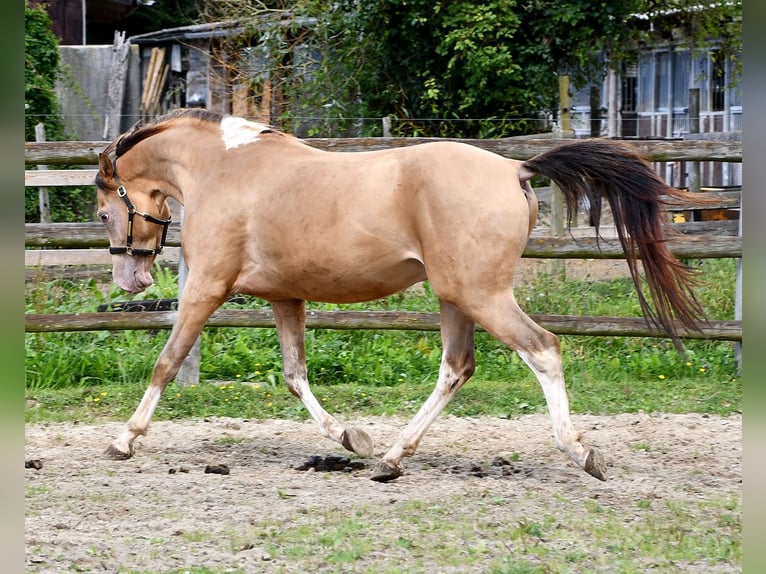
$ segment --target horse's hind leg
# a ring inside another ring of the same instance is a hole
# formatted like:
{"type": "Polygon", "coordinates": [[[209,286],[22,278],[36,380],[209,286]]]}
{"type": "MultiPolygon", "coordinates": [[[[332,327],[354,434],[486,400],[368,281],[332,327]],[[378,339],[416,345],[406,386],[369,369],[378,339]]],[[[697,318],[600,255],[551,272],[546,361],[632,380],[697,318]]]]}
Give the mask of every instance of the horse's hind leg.
{"type": "Polygon", "coordinates": [[[351,427],[343,427],[337,420],[324,410],[310,389],[307,375],[304,338],[305,328],[305,302],[301,300],[271,301],[283,359],[283,368],[285,380],[290,392],[301,400],[317,424],[322,435],[341,444],[348,450],[363,456],[370,456],[373,451],[373,442],[370,436],[362,430],[351,427]]]}
{"type": "Polygon", "coordinates": [[[152,417],[162,394],[168,383],[175,375],[198,337],[209,317],[221,304],[225,299],[226,293],[223,286],[216,292],[210,282],[196,280],[191,273],[184,288],[175,323],[167,342],[157,360],[152,373],[151,382],[137,408],[129,420],[125,429],[108,447],[105,454],[110,458],[121,459],[130,458],[134,453],[133,442],[138,436],[146,434],[152,417]],[[198,289],[198,284],[204,287],[198,289]]]}
{"type": "Polygon", "coordinates": [[[383,457],[376,472],[371,479],[378,481],[388,481],[398,478],[403,472],[402,457],[413,455],[421,439],[432,423],[463,385],[472,375],[475,369],[474,342],[475,327],[474,322],[455,306],[445,301],[440,301],[440,316],[443,351],[438,380],[432,393],[410,422],[400,434],[397,441],[383,457]]]}
{"type": "Polygon", "coordinates": [[[551,418],[554,438],[558,449],[566,453],[588,473],[601,480],[606,480],[606,463],[598,450],[581,442],[582,434],[575,431],[571,420],[563,373],[560,347],[558,338],[532,321],[518,306],[512,292],[506,292],[493,297],[485,297],[479,307],[472,313],[478,323],[500,341],[517,352],[536,375],[544,393],[551,418]]]}

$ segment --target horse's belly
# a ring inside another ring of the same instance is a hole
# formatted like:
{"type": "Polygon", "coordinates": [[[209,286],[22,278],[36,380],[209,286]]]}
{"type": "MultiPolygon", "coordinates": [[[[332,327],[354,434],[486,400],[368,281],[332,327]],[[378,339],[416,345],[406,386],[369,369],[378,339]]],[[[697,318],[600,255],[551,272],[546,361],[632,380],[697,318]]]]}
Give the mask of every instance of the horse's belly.
{"type": "Polygon", "coordinates": [[[335,268],[326,267],[319,263],[311,263],[294,270],[274,270],[254,269],[252,273],[242,275],[236,285],[236,292],[246,293],[266,300],[292,298],[333,303],[348,303],[374,300],[402,291],[413,284],[426,279],[425,269],[421,262],[415,259],[408,259],[392,265],[380,265],[380,262],[361,261],[353,267],[335,268]]]}

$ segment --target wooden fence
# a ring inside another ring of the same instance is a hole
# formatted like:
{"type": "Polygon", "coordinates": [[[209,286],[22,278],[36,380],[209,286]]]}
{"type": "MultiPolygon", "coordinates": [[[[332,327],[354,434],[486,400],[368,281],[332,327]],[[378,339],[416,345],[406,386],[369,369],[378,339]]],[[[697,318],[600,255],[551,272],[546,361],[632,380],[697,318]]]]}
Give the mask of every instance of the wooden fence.
{"type": "MultiPolygon", "coordinates": [[[[175,312],[145,311],[122,313],[25,314],[26,332],[43,332],[172,328],[175,312]]],[[[374,329],[439,330],[438,315],[434,313],[341,311],[327,312],[312,311],[307,318],[307,327],[333,329],[374,329]]],[[[25,225],[25,246],[39,249],[26,251],[27,265],[34,265],[41,248],[77,249],[106,247],[108,243],[100,223],[31,223],[25,225]]],[[[618,241],[593,237],[551,236],[550,231],[537,229],[533,234],[524,253],[525,257],[552,259],[624,259],[618,241]]],[[[659,162],[672,161],[695,162],[704,161],[742,162],[742,148],[740,142],[692,141],[659,141],[639,140],[627,142],[649,160],[659,162]]],[[[561,334],[664,337],[662,333],[650,327],[641,318],[583,317],[548,315],[532,315],[533,319],[550,331],[561,334]]],[[[672,251],[678,258],[742,258],[742,235],[696,235],[688,232],[696,227],[705,232],[709,223],[683,223],[682,234],[668,242],[672,251]]],[[[94,166],[97,162],[97,155],[109,142],[94,142],[45,142],[25,144],[25,160],[27,167],[45,165],[94,166]]],[[[551,139],[525,139],[507,138],[496,140],[460,140],[509,158],[528,159],[561,143],[551,139]]],[[[435,140],[431,138],[342,138],[338,139],[308,139],[307,143],[321,149],[337,151],[361,151],[413,145],[435,140]]],[[[88,168],[76,170],[25,170],[25,186],[92,185],[96,171],[88,168]]],[[[209,320],[208,325],[218,327],[274,327],[271,311],[219,309],[209,320]]],[[[701,332],[691,332],[678,328],[684,337],[737,341],[742,339],[741,321],[716,321],[705,324],[701,332]]],[[[713,193],[719,202],[704,207],[738,208],[740,200],[738,192],[713,193]]],[[[180,246],[180,224],[173,224],[169,230],[167,245],[180,246]]],[[[691,204],[684,209],[701,209],[691,204]]]]}

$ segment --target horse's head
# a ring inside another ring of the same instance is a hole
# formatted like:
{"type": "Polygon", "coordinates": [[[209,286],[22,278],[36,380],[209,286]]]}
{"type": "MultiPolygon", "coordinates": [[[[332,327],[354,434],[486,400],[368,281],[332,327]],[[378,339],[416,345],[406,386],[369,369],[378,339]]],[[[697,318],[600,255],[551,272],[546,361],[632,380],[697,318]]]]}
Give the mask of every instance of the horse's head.
{"type": "Polygon", "coordinates": [[[99,154],[99,170],[96,180],[98,207],[97,216],[106,229],[110,242],[109,250],[113,257],[113,279],[120,288],[132,293],[138,293],[152,285],[151,267],[157,256],[163,249],[170,219],[170,210],[166,200],[167,196],[157,189],[157,183],[145,177],[118,177],[116,163],[111,160],[109,153],[114,145],[110,145],[104,153],[99,154]]]}

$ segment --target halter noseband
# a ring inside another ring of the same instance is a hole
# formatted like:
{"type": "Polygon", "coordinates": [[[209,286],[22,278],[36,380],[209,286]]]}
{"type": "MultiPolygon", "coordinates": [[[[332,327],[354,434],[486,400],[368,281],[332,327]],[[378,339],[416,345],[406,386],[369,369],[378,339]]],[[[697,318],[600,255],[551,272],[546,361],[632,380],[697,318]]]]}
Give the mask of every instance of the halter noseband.
{"type": "Polygon", "coordinates": [[[117,190],[118,195],[126,205],[128,212],[128,221],[126,245],[118,247],[109,247],[109,254],[125,254],[133,256],[145,257],[158,255],[162,252],[165,245],[169,225],[171,222],[171,217],[165,220],[156,218],[146,213],[138,211],[128,197],[125,186],[120,185],[117,190]],[[155,249],[141,249],[132,247],[133,237],[133,223],[134,215],[142,216],[145,221],[159,225],[163,227],[161,240],[155,249]]]}

